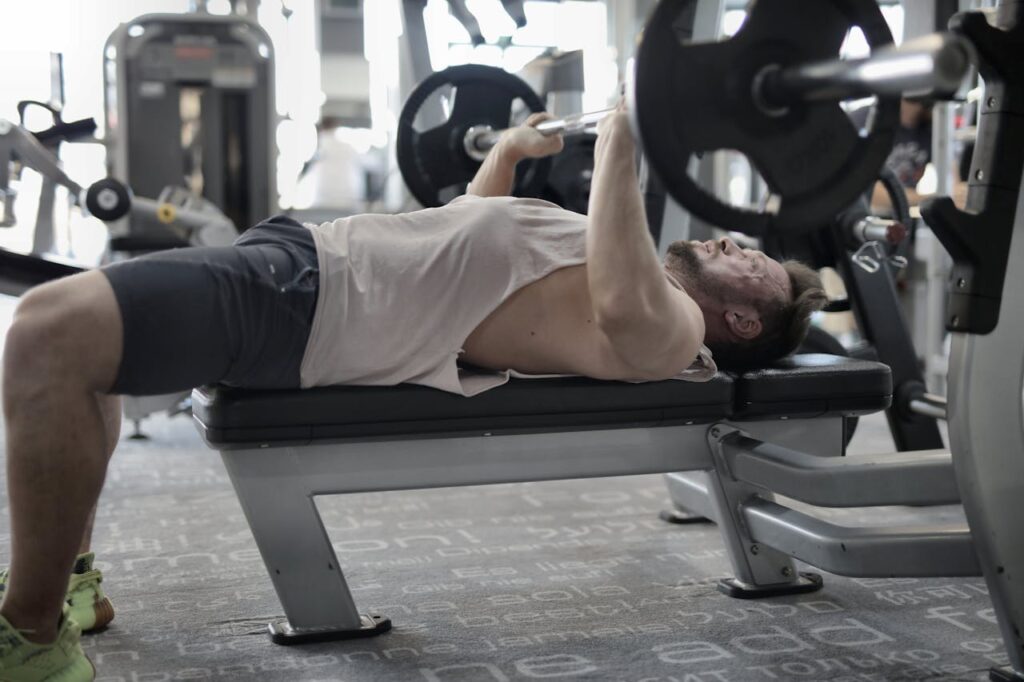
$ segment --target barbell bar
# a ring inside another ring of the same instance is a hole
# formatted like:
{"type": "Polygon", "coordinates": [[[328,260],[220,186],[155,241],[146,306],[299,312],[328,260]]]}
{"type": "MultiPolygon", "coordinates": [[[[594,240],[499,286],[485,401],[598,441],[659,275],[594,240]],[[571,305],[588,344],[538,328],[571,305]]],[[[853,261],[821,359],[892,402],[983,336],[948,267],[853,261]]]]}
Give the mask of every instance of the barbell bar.
{"type": "MultiPolygon", "coordinates": [[[[557,134],[565,135],[585,132],[595,127],[601,120],[614,111],[617,107],[611,107],[605,109],[589,112],[574,114],[561,118],[544,121],[534,126],[537,131],[546,136],[557,134]]],[[[467,130],[464,144],[467,154],[472,158],[479,161],[486,157],[487,152],[496,145],[505,130],[494,130],[487,126],[473,126],[467,130]]]]}
{"type": "MultiPolygon", "coordinates": [[[[789,104],[802,101],[839,101],[874,95],[901,95],[949,97],[957,90],[968,70],[969,59],[962,41],[950,34],[930,34],[895,47],[879,49],[868,57],[859,59],[832,59],[785,67],[772,64],[764,67],[754,78],[751,86],[754,102],[768,114],[784,114],[789,104]]],[[[568,135],[589,131],[617,108],[613,107],[545,121],[535,126],[536,130],[546,136],[558,134],[568,135]]],[[[471,126],[465,133],[464,148],[467,154],[476,161],[482,161],[507,129],[495,130],[485,125],[471,126]]]]}
{"type": "Polygon", "coordinates": [[[969,68],[969,59],[964,41],[949,33],[934,33],[903,43],[898,47],[880,48],[866,58],[846,60],[827,60],[783,68],[767,66],[755,77],[753,85],[755,100],[764,106],[782,108],[795,101],[838,101],[878,95],[929,96],[947,99],[957,91],[969,68]]]}

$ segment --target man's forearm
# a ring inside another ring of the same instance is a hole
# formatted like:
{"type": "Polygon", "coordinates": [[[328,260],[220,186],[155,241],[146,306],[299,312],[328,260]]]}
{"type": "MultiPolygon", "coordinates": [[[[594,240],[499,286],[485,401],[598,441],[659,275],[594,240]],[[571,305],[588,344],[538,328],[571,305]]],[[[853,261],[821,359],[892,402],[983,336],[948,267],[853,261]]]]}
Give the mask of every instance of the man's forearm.
{"type": "Polygon", "coordinates": [[[518,162],[523,158],[522,154],[514,151],[500,141],[490,152],[467,188],[467,193],[483,197],[502,196],[510,196],[515,180],[515,169],[518,162]]]}
{"type": "Polygon", "coordinates": [[[624,120],[621,125],[608,126],[598,138],[588,213],[587,255],[589,286],[595,314],[609,317],[643,315],[649,306],[657,307],[659,296],[667,296],[667,286],[647,224],[643,199],[636,178],[635,144],[624,120]]]}

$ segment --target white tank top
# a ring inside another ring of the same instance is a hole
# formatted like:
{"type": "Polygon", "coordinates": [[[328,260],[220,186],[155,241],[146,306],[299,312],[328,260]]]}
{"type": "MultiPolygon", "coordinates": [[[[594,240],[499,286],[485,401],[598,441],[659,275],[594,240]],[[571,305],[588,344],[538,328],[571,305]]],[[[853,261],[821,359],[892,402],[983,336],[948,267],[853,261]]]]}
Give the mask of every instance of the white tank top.
{"type": "MultiPolygon", "coordinates": [[[[561,268],[585,263],[586,217],[541,200],[509,197],[483,198],[465,194],[442,207],[395,215],[357,215],[310,227],[315,241],[320,268],[318,300],[301,368],[301,388],[338,384],[369,385],[418,384],[468,396],[505,384],[511,376],[523,376],[512,371],[490,372],[462,368],[457,363],[464,342],[483,320],[517,290],[561,268]]],[[[714,365],[705,349],[696,366],[679,377],[704,381],[714,374],[714,365]]]]}

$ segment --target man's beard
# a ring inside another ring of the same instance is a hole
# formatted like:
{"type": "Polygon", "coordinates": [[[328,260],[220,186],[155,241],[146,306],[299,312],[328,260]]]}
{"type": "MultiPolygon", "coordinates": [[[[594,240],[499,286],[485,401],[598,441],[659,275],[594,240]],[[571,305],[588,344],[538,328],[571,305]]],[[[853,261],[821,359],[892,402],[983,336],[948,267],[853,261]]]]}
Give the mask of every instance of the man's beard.
{"type": "Polygon", "coordinates": [[[670,244],[667,251],[668,255],[666,262],[670,273],[676,278],[690,296],[696,299],[713,300],[724,302],[729,298],[729,293],[719,282],[710,280],[705,271],[704,264],[696,252],[696,248],[704,248],[703,244],[684,241],[677,241],[670,244]]]}
{"type": "Polygon", "coordinates": [[[677,241],[670,244],[667,251],[668,255],[668,265],[673,274],[685,285],[689,283],[698,281],[703,270],[703,265],[690,242],[682,241],[677,241]]]}
{"type": "Polygon", "coordinates": [[[703,264],[697,255],[693,244],[685,241],[677,241],[670,244],[667,251],[668,255],[667,262],[669,272],[674,276],[687,292],[693,295],[699,291],[704,292],[703,279],[703,264]]]}

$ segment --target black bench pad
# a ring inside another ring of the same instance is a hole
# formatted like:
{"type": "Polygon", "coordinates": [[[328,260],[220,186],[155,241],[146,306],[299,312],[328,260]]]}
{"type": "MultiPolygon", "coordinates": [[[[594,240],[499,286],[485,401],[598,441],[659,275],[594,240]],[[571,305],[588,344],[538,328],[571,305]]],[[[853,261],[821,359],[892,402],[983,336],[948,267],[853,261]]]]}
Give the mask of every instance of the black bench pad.
{"type": "Polygon", "coordinates": [[[406,438],[428,436],[570,430],[709,423],[726,419],[732,420],[863,414],[888,407],[893,388],[889,368],[879,363],[827,355],[804,355],[786,359],[772,367],[732,377],[721,373],[708,383],[669,381],[635,384],[578,378],[516,380],[470,399],[420,386],[369,387],[343,386],[283,391],[254,390],[215,386],[203,387],[193,392],[193,415],[198,429],[208,443],[221,448],[345,439],[406,438]]]}
{"type": "Polygon", "coordinates": [[[891,373],[887,365],[873,361],[823,354],[803,354],[786,358],[769,367],[747,372],[737,377],[735,385],[734,418],[749,419],[769,417],[810,417],[834,414],[850,416],[875,412],[890,406],[893,391],[891,373]]]}
{"type": "Polygon", "coordinates": [[[730,416],[733,399],[733,379],[722,373],[706,384],[677,381],[631,384],[579,378],[517,380],[469,399],[430,388],[410,385],[387,387],[340,386],[288,391],[253,390],[216,386],[201,387],[193,392],[193,416],[202,436],[212,445],[339,439],[393,438],[434,434],[472,434],[608,428],[713,422],[730,416]]]}

